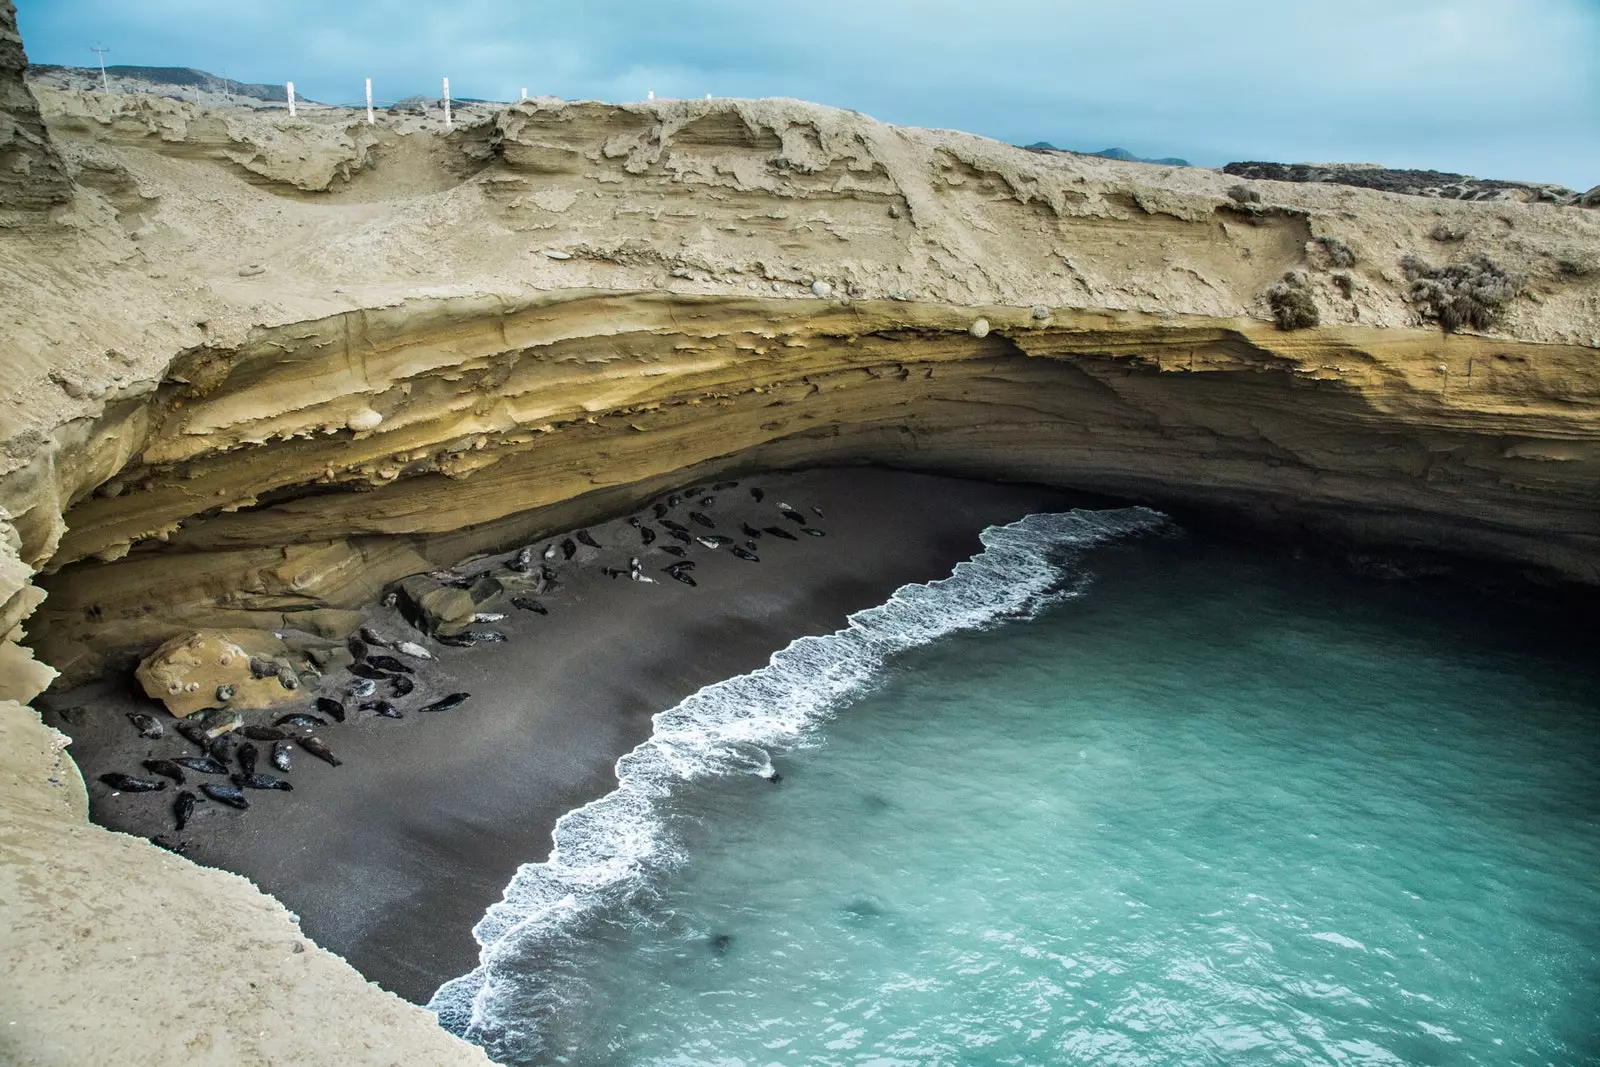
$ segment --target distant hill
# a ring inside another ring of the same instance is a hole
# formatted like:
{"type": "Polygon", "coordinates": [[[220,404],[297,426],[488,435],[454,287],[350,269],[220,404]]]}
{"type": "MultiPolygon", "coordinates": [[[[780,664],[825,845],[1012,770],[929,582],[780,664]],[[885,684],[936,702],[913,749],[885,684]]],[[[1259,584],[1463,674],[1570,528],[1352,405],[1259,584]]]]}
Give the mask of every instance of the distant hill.
{"type": "Polygon", "coordinates": [[[1040,141],[1022,147],[1028,150],[1044,152],[1074,152],[1074,154],[1087,155],[1118,160],[1173,166],[1192,166],[1187,160],[1175,157],[1151,158],[1140,157],[1120,147],[1115,147],[1095,152],[1078,152],[1074,150],[1062,149],[1048,142],[1040,141]]]}
{"type": "MultiPolygon", "coordinates": [[[[181,67],[152,67],[132,65],[107,65],[106,74],[114,90],[148,92],[209,103],[212,96],[240,98],[280,104],[287,102],[285,84],[264,84],[233,81],[198,69],[181,67]]],[[[100,87],[100,71],[98,67],[75,67],[45,64],[31,64],[26,72],[28,81],[56,88],[95,89],[100,87]]],[[[296,92],[297,101],[314,103],[296,92]]]]}

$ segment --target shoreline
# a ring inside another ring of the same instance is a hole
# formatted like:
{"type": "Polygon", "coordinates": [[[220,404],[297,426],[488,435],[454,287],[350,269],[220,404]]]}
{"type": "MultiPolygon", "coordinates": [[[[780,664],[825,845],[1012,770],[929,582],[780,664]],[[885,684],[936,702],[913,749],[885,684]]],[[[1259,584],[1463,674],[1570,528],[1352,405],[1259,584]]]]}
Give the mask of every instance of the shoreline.
{"type": "MultiPolygon", "coordinates": [[[[839,630],[850,613],[880,604],[902,585],[941,578],[980,549],[979,531],[1030,513],[1104,502],[1039,486],[994,483],[870,468],[844,468],[745,477],[738,489],[716,495],[718,529],[771,525],[778,500],[823,508],[826,537],[763,542],[759,566],[693,545],[698,588],[682,586],[664,576],[666,537],[644,550],[623,516],[589,528],[604,548],[555,565],[562,587],[541,597],[551,611],[546,618],[504,607],[507,643],[457,650],[426,641],[438,660],[420,670],[417,694],[398,702],[406,712],[450,690],[470,690],[473,699],[453,712],[394,721],[368,716],[319,733],[345,762],[336,769],[297,751],[290,793],[254,794],[248,813],[205,804],[183,837],[191,860],[243,874],[298,914],[305,933],[389,991],[425,1005],[439,985],[474,969],[479,955],[471,929],[500,897],[520,865],[547,858],[556,819],[616,788],[615,761],[651,735],[653,717],[706,685],[757,669],[796,638],[839,630]],[[622,566],[638,554],[654,585],[606,578],[600,568],[622,566]],[[747,492],[758,483],[769,493],[760,505],[747,492]]],[[[171,832],[171,789],[155,796],[112,796],[96,777],[109,769],[135,770],[148,753],[171,754],[181,743],[141,741],[122,714],[151,704],[111,680],[49,698],[46,720],[74,737],[71,753],[83,769],[95,823],[143,836],[171,832]]],[[[368,609],[375,628],[390,636],[417,639],[392,610],[368,609]]],[[[342,671],[328,675],[321,692],[334,694],[345,681],[342,671]]]]}

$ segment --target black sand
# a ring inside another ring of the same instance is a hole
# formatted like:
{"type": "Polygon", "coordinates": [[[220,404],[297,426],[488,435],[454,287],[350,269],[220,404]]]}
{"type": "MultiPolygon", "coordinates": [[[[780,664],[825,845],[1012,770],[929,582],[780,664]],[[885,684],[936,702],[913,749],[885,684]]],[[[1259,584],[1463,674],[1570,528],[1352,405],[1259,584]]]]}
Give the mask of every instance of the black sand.
{"type": "MultiPolygon", "coordinates": [[[[191,860],[244,874],[299,914],[305,931],[386,989],[424,1003],[440,983],[475,967],[478,947],[469,932],[521,864],[546,857],[554,824],[563,813],[611,790],[615,760],[649,735],[650,718],[706,684],[754,669],[796,637],[838,630],[849,613],[880,603],[900,585],[936,579],[979,550],[979,530],[1074,502],[1056,491],[878,470],[821,470],[744,478],[709,510],[720,532],[737,536],[741,520],[800,529],[778,516],[777,501],[794,504],[828,535],[789,541],[761,538],[757,565],[694,544],[696,589],[665,576],[667,536],[647,550],[624,518],[590,528],[603,547],[556,564],[562,587],[539,598],[551,609],[547,618],[499,605],[510,642],[455,650],[424,640],[389,610],[372,609],[376,630],[428,644],[439,659],[420,668],[417,692],[396,702],[407,715],[399,722],[367,714],[317,733],[344,762],[337,769],[297,749],[289,793],[251,791],[249,812],[203,802],[185,833],[172,833],[173,787],[156,794],[114,794],[96,778],[113,769],[142,775],[141,759],[193,753],[171,730],[172,719],[120,680],[42,699],[47,721],[73,736],[72,752],[89,783],[92,819],[114,829],[184,841],[191,860]],[[169,727],[167,740],[139,739],[123,712],[151,709],[169,727]],[[473,693],[466,705],[449,712],[423,716],[414,709],[455,689],[473,693]],[[655,585],[604,577],[601,567],[624,567],[637,554],[655,585]],[[762,505],[749,496],[755,484],[768,492],[762,505]]],[[[336,696],[346,679],[340,671],[322,689],[336,696]]],[[[698,531],[683,505],[671,516],[698,531]]],[[[292,709],[249,715],[261,723],[292,709]]]]}

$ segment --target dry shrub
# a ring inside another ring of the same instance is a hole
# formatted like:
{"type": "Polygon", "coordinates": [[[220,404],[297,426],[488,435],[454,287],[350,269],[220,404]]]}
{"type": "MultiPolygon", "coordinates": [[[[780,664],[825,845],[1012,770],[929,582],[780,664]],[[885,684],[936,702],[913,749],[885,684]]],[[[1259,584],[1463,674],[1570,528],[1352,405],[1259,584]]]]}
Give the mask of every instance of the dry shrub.
{"type": "Polygon", "coordinates": [[[1260,203],[1262,198],[1259,192],[1243,184],[1236,184],[1228,189],[1227,193],[1230,198],[1241,204],[1252,203],[1260,203]]]}
{"type": "Polygon", "coordinates": [[[1266,294],[1276,322],[1280,329],[1287,331],[1318,326],[1320,322],[1320,315],[1305,277],[1298,272],[1291,271],[1283,276],[1282,280],[1269,288],[1266,294]]]}
{"type": "Polygon", "coordinates": [[[1426,318],[1436,319],[1446,332],[1456,332],[1464,328],[1484,330],[1497,323],[1506,306],[1512,302],[1522,289],[1522,279],[1498,267],[1488,256],[1479,255],[1463,263],[1436,268],[1414,255],[1408,255],[1400,262],[1406,278],[1411,285],[1409,298],[1426,318]]]}
{"type": "Polygon", "coordinates": [[[1337,238],[1329,236],[1320,236],[1314,239],[1321,247],[1329,262],[1330,266],[1337,268],[1346,268],[1353,267],[1357,261],[1354,251],[1346,244],[1337,238]]]}

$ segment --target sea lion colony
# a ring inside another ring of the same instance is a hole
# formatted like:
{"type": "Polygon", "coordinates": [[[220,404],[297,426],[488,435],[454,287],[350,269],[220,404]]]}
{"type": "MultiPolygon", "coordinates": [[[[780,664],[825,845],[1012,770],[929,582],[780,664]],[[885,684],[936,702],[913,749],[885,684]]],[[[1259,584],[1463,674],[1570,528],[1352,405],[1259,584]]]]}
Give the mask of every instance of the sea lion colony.
{"type": "MultiPolygon", "coordinates": [[[[442,713],[461,707],[471,694],[454,690],[429,700],[429,694],[450,689],[429,643],[465,648],[508,641],[500,630],[479,628],[507,618],[493,609],[473,614],[474,627],[455,633],[438,632],[437,622],[401,592],[402,579],[379,600],[395,626],[409,625],[421,639],[391,637],[379,627],[364,626],[346,639],[352,662],[303,687],[307,706],[301,710],[270,709],[259,722],[246,722],[242,713],[227,706],[230,686],[218,687],[216,707],[200,710],[174,724],[172,733],[196,750],[148,750],[139,775],[122,769],[104,771],[96,777],[117,797],[164,793],[170,780],[178,790],[172,805],[172,833],[153,835],[152,842],[181,854],[189,845],[180,836],[207,800],[242,812],[252,808],[251,792],[292,791],[292,781],[258,770],[265,744],[267,761],[280,775],[291,772],[296,747],[336,767],[342,762],[320,735],[380,719],[404,719],[406,712],[396,701],[417,697],[416,713],[442,713]],[[190,774],[202,779],[191,789],[190,774]]],[[[606,525],[604,543],[587,527],[552,540],[425,575],[441,585],[474,591],[489,607],[502,598],[514,609],[548,617],[551,610],[540,598],[560,597],[562,567],[595,567],[610,578],[625,577],[641,585],[659,584],[646,570],[646,557],[671,557],[658,571],[688,588],[699,586],[693,575],[699,561],[689,557],[695,546],[749,563],[760,563],[762,544],[799,543],[791,529],[816,538],[824,537],[821,508],[810,506],[811,517],[789,502],[766,503],[761,487],[730,497],[741,485],[733,480],[674,491],[649,504],[648,511],[606,525]],[[793,526],[759,525],[774,512],[793,526]],[[707,533],[697,533],[671,516],[678,512],[707,533]],[[742,537],[719,533],[719,520],[742,537]]],[[[157,717],[138,711],[127,716],[139,736],[155,743],[174,740],[157,717]]],[[[282,678],[285,688],[301,688],[298,678],[282,678]]]]}

